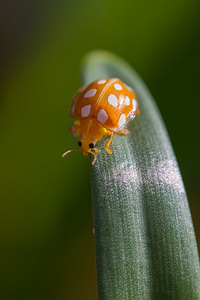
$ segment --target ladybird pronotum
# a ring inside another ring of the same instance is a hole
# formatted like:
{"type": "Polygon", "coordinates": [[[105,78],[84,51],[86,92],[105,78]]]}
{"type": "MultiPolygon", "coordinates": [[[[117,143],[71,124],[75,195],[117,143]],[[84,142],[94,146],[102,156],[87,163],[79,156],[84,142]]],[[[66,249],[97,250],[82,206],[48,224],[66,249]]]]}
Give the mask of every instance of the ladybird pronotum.
{"type": "Polygon", "coordinates": [[[70,116],[77,119],[73,123],[69,130],[78,141],[79,149],[69,150],[62,155],[63,157],[71,151],[82,151],[85,157],[90,153],[95,157],[91,165],[95,164],[97,157],[95,152],[100,152],[100,150],[96,148],[96,144],[100,142],[106,136],[110,137],[105,147],[105,148],[108,153],[112,153],[114,151],[109,148],[113,138],[113,133],[123,134],[127,134],[130,132],[126,128],[139,112],[138,103],[136,96],[133,90],[119,79],[115,78],[108,79],[99,79],[86,86],[81,87],[77,94],[73,98],[70,110],[70,116]]]}

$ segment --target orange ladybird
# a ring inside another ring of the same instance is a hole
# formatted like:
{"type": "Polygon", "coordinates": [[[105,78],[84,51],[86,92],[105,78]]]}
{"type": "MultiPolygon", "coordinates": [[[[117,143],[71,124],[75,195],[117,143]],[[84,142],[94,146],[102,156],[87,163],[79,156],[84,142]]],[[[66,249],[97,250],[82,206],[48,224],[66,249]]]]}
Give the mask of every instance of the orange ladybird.
{"type": "Polygon", "coordinates": [[[69,150],[62,155],[63,157],[71,151],[82,151],[86,157],[90,153],[94,155],[93,166],[97,158],[95,152],[99,152],[100,150],[96,148],[96,144],[102,140],[106,136],[110,136],[105,148],[108,153],[112,153],[114,151],[109,148],[113,137],[113,133],[123,134],[127,134],[130,132],[126,128],[139,112],[138,103],[136,99],[136,96],[133,90],[119,79],[115,78],[109,79],[100,79],[80,89],[73,99],[70,110],[70,116],[79,119],[74,121],[72,126],[69,130],[74,136],[78,140],[78,144],[82,149],[69,150]]]}

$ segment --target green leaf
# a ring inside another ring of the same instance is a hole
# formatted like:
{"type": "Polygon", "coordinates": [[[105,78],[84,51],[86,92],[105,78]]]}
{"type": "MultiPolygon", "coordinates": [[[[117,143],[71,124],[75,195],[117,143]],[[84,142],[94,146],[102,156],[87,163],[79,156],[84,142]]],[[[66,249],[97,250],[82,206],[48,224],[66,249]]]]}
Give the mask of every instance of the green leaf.
{"type": "Polygon", "coordinates": [[[105,51],[96,51],[89,54],[84,60],[82,71],[83,85],[100,78],[117,77],[132,87],[138,96],[141,114],[134,119],[129,127],[130,135],[124,136],[115,134],[111,147],[115,153],[109,154],[104,150],[105,143],[100,147],[102,151],[98,155],[96,164],[91,167],[91,178],[94,215],[98,293],[98,299],[114,300],[137,299],[200,299],[200,274],[199,261],[194,231],[186,194],[175,156],[160,114],[150,93],[142,81],[130,66],[118,57],[105,51]]]}

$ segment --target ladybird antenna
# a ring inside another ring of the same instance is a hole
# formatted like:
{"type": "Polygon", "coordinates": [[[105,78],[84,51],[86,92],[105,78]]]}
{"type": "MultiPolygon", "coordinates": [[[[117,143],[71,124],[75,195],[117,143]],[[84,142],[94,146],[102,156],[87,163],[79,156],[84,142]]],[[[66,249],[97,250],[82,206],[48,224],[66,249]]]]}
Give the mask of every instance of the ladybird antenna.
{"type": "Polygon", "coordinates": [[[75,151],[83,151],[80,149],[72,149],[74,150],[69,150],[62,154],[62,158],[63,157],[69,153],[75,151]]]}

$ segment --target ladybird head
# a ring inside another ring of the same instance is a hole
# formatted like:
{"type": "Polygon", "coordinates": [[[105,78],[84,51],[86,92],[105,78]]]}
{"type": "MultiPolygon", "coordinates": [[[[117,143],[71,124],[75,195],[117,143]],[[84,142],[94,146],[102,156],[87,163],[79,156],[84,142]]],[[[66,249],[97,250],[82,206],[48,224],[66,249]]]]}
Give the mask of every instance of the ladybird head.
{"type": "Polygon", "coordinates": [[[94,139],[90,140],[92,139],[84,138],[86,139],[80,139],[78,142],[78,146],[81,147],[81,150],[86,153],[90,153],[92,152],[90,151],[95,149],[95,146],[94,139]]]}
{"type": "Polygon", "coordinates": [[[93,119],[87,118],[89,119],[83,119],[74,121],[73,125],[69,129],[69,131],[73,134],[76,139],[78,139],[78,143],[79,149],[71,150],[67,151],[62,155],[64,156],[70,152],[73,151],[82,151],[84,155],[84,156],[88,156],[88,152],[94,155],[94,159],[92,163],[94,165],[95,162],[97,157],[96,156],[95,152],[100,152],[100,150],[96,148],[96,142],[100,140],[105,134],[105,130],[104,129],[100,124],[100,123],[93,119]]]}

